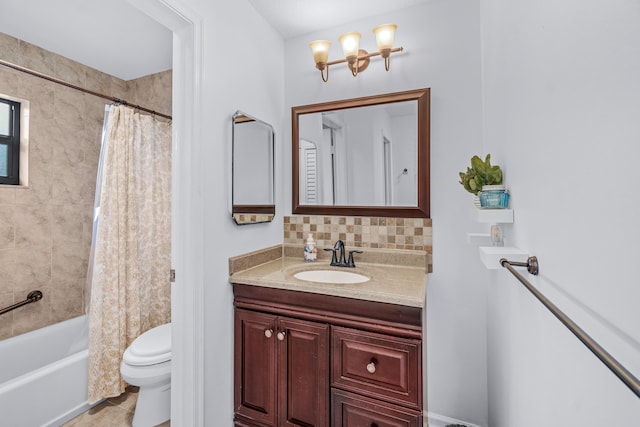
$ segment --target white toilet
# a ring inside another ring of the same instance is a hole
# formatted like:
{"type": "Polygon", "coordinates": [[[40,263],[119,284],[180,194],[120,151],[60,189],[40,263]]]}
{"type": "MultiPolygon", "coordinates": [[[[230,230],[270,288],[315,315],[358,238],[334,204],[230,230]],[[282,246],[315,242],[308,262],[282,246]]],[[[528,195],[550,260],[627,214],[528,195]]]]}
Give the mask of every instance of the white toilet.
{"type": "Polygon", "coordinates": [[[153,427],[170,419],[171,365],[171,322],[148,330],[142,334],[128,347],[124,353],[120,369],[122,377],[129,385],[139,386],[139,392],[133,420],[133,427],[153,427]]]}

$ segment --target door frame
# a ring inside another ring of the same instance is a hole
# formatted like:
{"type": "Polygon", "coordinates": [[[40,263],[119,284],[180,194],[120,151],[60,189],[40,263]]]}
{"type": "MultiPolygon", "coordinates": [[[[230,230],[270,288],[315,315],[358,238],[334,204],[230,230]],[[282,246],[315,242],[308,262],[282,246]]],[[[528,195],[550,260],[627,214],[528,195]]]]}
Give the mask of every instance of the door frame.
{"type": "Polygon", "coordinates": [[[172,363],[171,424],[175,426],[204,426],[204,419],[204,240],[201,231],[204,227],[204,201],[202,188],[203,160],[201,142],[201,90],[203,83],[203,25],[201,17],[178,0],[128,0],[131,4],[173,32],[172,147],[172,267],[176,272],[176,278],[172,287],[171,306],[172,328],[172,363]]]}

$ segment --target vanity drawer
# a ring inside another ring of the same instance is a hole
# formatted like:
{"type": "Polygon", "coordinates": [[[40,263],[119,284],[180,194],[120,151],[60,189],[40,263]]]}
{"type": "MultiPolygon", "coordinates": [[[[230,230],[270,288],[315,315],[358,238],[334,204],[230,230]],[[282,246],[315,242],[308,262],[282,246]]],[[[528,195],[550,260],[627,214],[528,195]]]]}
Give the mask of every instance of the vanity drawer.
{"type": "Polygon", "coordinates": [[[420,410],[422,409],[422,356],[421,340],[400,338],[392,336],[339,327],[332,327],[332,368],[331,372],[332,386],[411,407],[420,410]]]}
{"type": "Polygon", "coordinates": [[[334,389],[332,392],[332,427],[339,427],[422,427],[422,416],[419,411],[413,410],[390,404],[387,404],[364,397],[334,389]]]}

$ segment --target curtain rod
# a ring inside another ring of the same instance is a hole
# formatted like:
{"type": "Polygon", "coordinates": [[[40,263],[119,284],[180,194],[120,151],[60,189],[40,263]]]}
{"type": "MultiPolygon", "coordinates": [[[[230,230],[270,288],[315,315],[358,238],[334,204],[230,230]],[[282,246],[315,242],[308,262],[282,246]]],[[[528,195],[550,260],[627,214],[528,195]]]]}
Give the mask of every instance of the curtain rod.
{"type": "Polygon", "coordinates": [[[120,103],[151,114],[168,119],[173,119],[170,115],[163,114],[141,106],[129,103],[121,99],[90,90],[70,83],[60,79],[39,72],[11,63],[0,59],[0,65],[44,79],[79,91],[109,100],[115,103],[120,103]]]}

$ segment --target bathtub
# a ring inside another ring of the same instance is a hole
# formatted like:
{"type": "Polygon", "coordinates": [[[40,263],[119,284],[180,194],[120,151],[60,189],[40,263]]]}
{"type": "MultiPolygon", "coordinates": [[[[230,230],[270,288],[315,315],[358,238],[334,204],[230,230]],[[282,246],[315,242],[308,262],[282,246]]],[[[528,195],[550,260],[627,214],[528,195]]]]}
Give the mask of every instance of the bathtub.
{"type": "Polygon", "coordinates": [[[87,403],[88,339],[88,326],[86,316],[81,316],[24,334],[0,341],[0,425],[15,427],[34,427],[38,426],[57,427],[89,409],[92,405],[87,403]]]}

